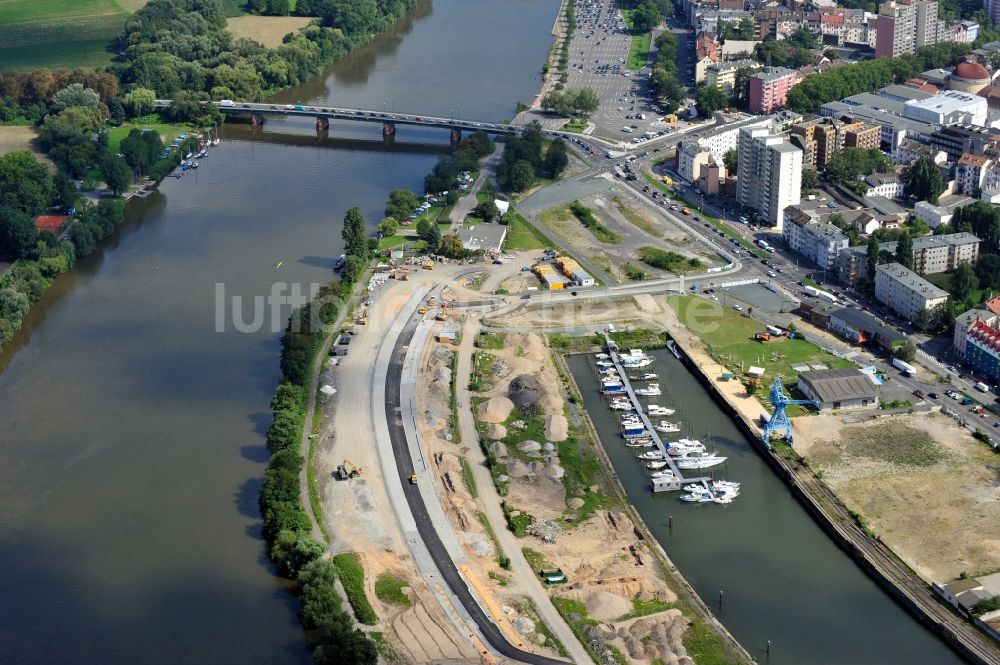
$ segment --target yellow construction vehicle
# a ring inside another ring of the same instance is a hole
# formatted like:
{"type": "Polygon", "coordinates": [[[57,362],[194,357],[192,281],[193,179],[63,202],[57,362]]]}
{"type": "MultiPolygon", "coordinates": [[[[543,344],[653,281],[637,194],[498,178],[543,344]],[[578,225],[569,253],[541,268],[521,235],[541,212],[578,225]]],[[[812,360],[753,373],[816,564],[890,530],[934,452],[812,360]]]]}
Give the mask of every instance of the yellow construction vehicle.
{"type": "Polygon", "coordinates": [[[410,484],[416,484],[417,482],[417,477],[415,473],[411,473],[409,476],[409,480],[410,484]]]}
{"type": "Polygon", "coordinates": [[[420,314],[426,314],[429,310],[427,306],[421,306],[418,310],[419,315],[420,314]]]}
{"type": "Polygon", "coordinates": [[[337,479],[346,480],[362,476],[363,470],[348,460],[345,459],[342,464],[338,465],[336,472],[337,479]]]}
{"type": "Polygon", "coordinates": [[[428,270],[433,270],[434,268],[434,263],[435,262],[427,260],[429,261],[425,261],[422,265],[423,269],[428,270]]]}

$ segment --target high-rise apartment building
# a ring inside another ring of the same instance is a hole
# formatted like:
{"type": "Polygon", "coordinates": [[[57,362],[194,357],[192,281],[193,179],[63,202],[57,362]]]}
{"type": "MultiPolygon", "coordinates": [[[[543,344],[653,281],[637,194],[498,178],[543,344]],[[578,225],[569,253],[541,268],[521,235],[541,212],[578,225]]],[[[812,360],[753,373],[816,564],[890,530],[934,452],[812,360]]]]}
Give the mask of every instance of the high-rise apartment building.
{"type": "Polygon", "coordinates": [[[876,58],[893,57],[915,52],[921,46],[936,44],[940,41],[944,23],[938,18],[938,6],[936,0],[888,0],[881,5],[876,21],[877,30],[875,48],[876,58]]]}
{"type": "Polygon", "coordinates": [[[801,196],[802,150],[790,143],[784,136],[772,135],[767,128],[741,128],[739,136],[739,153],[737,197],[741,205],[754,211],[764,220],[780,231],[783,225],[783,212],[786,207],[799,203],[801,196]]]}

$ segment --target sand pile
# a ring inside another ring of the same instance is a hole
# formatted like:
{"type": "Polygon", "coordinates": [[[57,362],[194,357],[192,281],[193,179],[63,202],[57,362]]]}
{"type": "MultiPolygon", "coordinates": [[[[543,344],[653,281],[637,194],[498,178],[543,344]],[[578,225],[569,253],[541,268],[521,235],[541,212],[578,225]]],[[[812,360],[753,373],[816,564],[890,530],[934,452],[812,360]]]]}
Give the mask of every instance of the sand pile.
{"type": "Polygon", "coordinates": [[[540,336],[536,335],[527,335],[522,346],[523,352],[522,356],[527,359],[538,362],[546,359],[547,351],[545,345],[540,336]]]}
{"type": "Polygon", "coordinates": [[[479,408],[479,419],[488,423],[502,423],[508,418],[514,407],[514,403],[506,397],[502,396],[496,396],[481,404],[479,408]]]}
{"type": "Polygon", "coordinates": [[[586,601],[585,604],[589,617],[601,621],[611,621],[628,613],[632,609],[632,605],[629,600],[617,595],[603,591],[593,593],[586,601]]]}
{"type": "Polygon", "coordinates": [[[568,435],[568,423],[566,417],[561,415],[551,415],[546,417],[545,434],[546,438],[552,441],[562,441],[566,439],[568,435]]]}

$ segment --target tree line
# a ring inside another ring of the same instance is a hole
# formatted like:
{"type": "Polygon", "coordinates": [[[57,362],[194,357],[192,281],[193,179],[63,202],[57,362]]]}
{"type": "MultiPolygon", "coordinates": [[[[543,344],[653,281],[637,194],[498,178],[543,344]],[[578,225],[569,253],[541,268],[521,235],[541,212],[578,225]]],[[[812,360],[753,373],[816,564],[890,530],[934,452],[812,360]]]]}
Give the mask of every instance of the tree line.
{"type": "Polygon", "coordinates": [[[660,102],[661,106],[669,113],[676,111],[680,102],[685,96],[685,90],[678,80],[677,51],[677,37],[670,31],[663,31],[655,40],[657,53],[649,81],[649,85],[660,102]]]}
{"type": "Polygon", "coordinates": [[[506,137],[504,152],[496,170],[497,182],[502,190],[508,192],[519,192],[527,190],[540,178],[558,178],[568,164],[568,154],[565,142],[561,139],[554,139],[545,149],[540,123],[532,122],[523,129],[520,135],[506,137]]]}

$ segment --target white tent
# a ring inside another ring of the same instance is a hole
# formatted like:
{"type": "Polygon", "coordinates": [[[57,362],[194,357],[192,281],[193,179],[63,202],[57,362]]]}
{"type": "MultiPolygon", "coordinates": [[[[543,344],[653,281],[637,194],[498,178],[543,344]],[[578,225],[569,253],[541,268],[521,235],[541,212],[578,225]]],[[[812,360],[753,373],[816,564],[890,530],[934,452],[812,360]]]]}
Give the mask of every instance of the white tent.
{"type": "Polygon", "coordinates": [[[329,384],[325,384],[320,387],[319,392],[328,397],[333,395],[337,392],[335,388],[329,384]]]}
{"type": "Polygon", "coordinates": [[[494,203],[495,203],[501,217],[509,211],[510,204],[508,201],[498,200],[500,199],[495,199],[494,203]]]}

